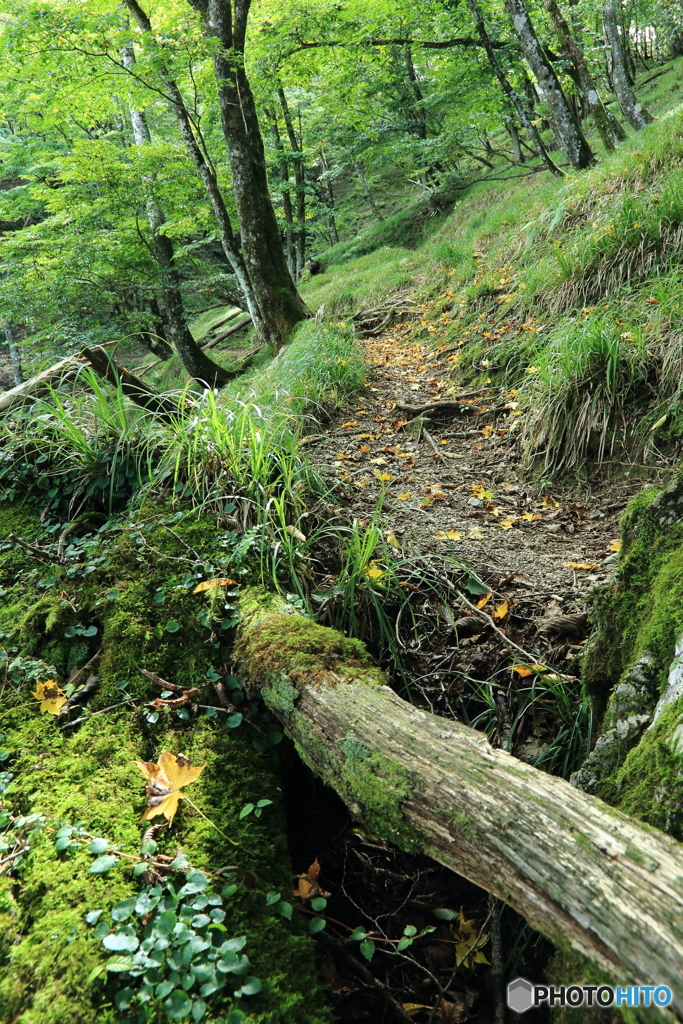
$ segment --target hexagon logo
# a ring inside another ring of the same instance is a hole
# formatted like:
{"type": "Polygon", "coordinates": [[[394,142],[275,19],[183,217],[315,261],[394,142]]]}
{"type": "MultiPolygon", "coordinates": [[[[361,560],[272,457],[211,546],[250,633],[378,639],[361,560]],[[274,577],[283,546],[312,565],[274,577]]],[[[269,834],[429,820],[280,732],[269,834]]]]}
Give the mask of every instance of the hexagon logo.
{"type": "Polygon", "coordinates": [[[507,986],[507,1004],[509,1008],[518,1013],[523,1013],[532,1007],[534,1002],[533,997],[533,987],[531,983],[523,978],[517,978],[507,986]]]}

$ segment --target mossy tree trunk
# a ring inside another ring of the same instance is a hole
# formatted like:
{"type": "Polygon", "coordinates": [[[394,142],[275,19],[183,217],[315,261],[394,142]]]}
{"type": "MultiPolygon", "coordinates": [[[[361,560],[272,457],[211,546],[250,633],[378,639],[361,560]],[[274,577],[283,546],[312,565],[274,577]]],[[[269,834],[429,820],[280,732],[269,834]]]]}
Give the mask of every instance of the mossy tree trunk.
{"type": "Polygon", "coordinates": [[[483,735],[456,722],[442,719],[407,704],[386,685],[380,672],[371,666],[364,646],[287,609],[284,605],[255,593],[242,598],[243,626],[237,649],[249,686],[279,719],[307,764],[343,798],[351,812],[384,838],[411,852],[421,851],[506,901],[556,944],[572,947],[621,979],[671,986],[677,1011],[683,1015],[683,885],[683,847],[665,835],[648,828],[566,783],[491,747],[483,735]]]}

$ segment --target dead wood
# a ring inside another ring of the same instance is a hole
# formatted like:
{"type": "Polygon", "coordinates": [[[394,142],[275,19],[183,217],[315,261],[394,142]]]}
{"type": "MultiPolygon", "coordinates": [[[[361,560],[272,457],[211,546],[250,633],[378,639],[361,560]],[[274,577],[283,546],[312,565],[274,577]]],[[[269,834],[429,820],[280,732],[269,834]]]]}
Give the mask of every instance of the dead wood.
{"type": "Polygon", "coordinates": [[[135,374],[109,357],[102,348],[84,348],[79,356],[89,364],[98,375],[107,380],[116,387],[121,386],[122,392],[136,404],[165,419],[180,415],[182,410],[174,400],[162,394],[135,374]]]}
{"type": "MultiPolygon", "coordinates": [[[[456,399],[451,401],[438,401],[419,406],[414,406],[404,403],[397,402],[395,407],[403,412],[407,412],[412,418],[428,413],[432,414],[436,413],[477,414],[484,411],[481,407],[472,404],[461,402],[456,399]]],[[[487,406],[485,410],[488,413],[497,413],[505,410],[505,406],[487,406]]],[[[483,403],[487,400],[483,398],[479,401],[483,403]]]]}
{"type": "Polygon", "coordinates": [[[201,347],[205,351],[212,348],[222,341],[238,331],[243,327],[251,323],[251,316],[247,316],[246,318],[217,335],[201,347]]]}
{"type": "Polygon", "coordinates": [[[670,986],[674,1009],[683,1017],[683,845],[564,782],[490,746],[486,736],[455,721],[440,718],[405,702],[387,686],[378,670],[363,664],[359,653],[350,661],[328,655],[317,670],[310,663],[316,650],[342,651],[346,641],[333,630],[326,630],[270,596],[252,594],[242,610],[243,624],[237,648],[250,693],[258,693],[282,724],[308,766],[340,795],[354,815],[377,834],[411,852],[422,852],[507,902],[551,940],[572,947],[624,982],[670,986]],[[279,630],[288,642],[276,643],[279,630]]]}
{"type": "Polygon", "coordinates": [[[83,364],[76,357],[69,357],[62,360],[21,384],[0,394],[0,414],[4,413],[22,402],[27,398],[36,398],[47,392],[54,383],[70,378],[76,375],[83,364]]]}

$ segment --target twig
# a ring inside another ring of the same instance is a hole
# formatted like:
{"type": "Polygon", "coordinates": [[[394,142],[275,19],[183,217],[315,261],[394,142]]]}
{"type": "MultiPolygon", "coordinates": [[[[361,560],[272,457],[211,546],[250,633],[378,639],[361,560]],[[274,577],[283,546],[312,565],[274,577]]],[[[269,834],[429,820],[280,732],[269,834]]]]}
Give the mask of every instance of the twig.
{"type": "Polygon", "coordinates": [[[138,670],[147,678],[158,686],[163,690],[168,690],[182,696],[185,692],[185,688],[177,684],[169,682],[156,674],[138,666],[138,670]]]}
{"type": "Polygon", "coordinates": [[[20,547],[33,555],[47,560],[47,561],[60,564],[62,561],[61,557],[48,552],[41,548],[30,544],[14,533],[10,532],[8,536],[8,541],[20,547]]]}
{"type": "Polygon", "coordinates": [[[443,456],[436,443],[431,435],[424,426],[422,423],[422,433],[429,443],[433,449],[435,454],[436,458],[443,462],[443,456]]]}
{"type": "Polygon", "coordinates": [[[66,722],[61,728],[62,730],[73,727],[82,723],[97,715],[100,715],[135,702],[139,699],[136,697],[132,697],[127,700],[92,713],[88,716],[83,716],[70,722],[66,722]]]}
{"type": "Polygon", "coordinates": [[[343,942],[321,931],[317,937],[341,955],[358,975],[363,979],[367,985],[376,990],[384,1002],[391,1008],[397,1019],[407,1024],[414,1024],[413,1018],[409,1016],[400,1004],[395,1000],[388,987],[377,978],[362,964],[356,958],[343,942]]]}
{"type": "Polygon", "coordinates": [[[514,648],[522,654],[527,661],[534,663],[539,659],[530,654],[514,642],[501,630],[496,625],[491,616],[468,601],[460,591],[456,591],[459,598],[474,614],[486,620],[493,630],[510,646],[514,648]]]}
{"type": "Polygon", "coordinates": [[[175,531],[165,524],[162,524],[164,528],[176,538],[184,547],[195,555],[198,562],[205,563],[206,560],[175,531]]]}
{"type": "Polygon", "coordinates": [[[22,854],[30,851],[30,847],[31,846],[27,845],[9,855],[0,861],[0,870],[2,870],[4,866],[22,854]]]}

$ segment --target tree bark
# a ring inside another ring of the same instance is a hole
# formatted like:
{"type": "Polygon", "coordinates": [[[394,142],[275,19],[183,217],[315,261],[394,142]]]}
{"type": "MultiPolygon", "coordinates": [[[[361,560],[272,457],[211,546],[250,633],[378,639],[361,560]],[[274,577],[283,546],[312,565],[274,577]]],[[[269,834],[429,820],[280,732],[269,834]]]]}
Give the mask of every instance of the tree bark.
{"type": "Polygon", "coordinates": [[[536,127],[532,122],[519,95],[507,78],[497,58],[484,21],[482,13],[475,0],[467,0],[469,9],[474,19],[478,35],[485,50],[493,71],[505,96],[516,111],[521,122],[529,135],[538,154],[545,164],[547,168],[554,176],[563,177],[563,172],[554,163],[548,153],[536,127]]]}
{"type": "Polygon", "coordinates": [[[4,329],[10,355],[14,384],[17,386],[24,382],[24,377],[19,348],[18,348],[11,323],[5,320],[4,329]]]}
{"type": "Polygon", "coordinates": [[[296,260],[295,281],[299,278],[305,264],[306,256],[306,209],[305,172],[301,140],[297,140],[284,88],[278,87],[278,94],[291,150],[293,155],[295,179],[296,213],[297,228],[296,235],[296,260]]]}
{"type": "Polygon", "coordinates": [[[296,278],[297,262],[297,256],[291,196],[289,189],[289,169],[286,155],[280,134],[275,110],[265,109],[265,114],[271,124],[271,133],[278,158],[280,178],[283,184],[282,194],[285,226],[285,233],[287,249],[287,262],[291,275],[296,278]]]}
{"type": "Polygon", "coordinates": [[[53,384],[76,375],[81,365],[76,357],[67,357],[38,374],[15,387],[4,392],[0,393],[0,415],[1,415],[20,404],[27,398],[35,398],[46,392],[53,384]]]}
{"type": "Polygon", "coordinates": [[[116,387],[121,387],[122,393],[136,404],[166,420],[179,415],[182,411],[174,400],[164,395],[123,366],[115,362],[104,349],[98,347],[93,349],[85,348],[79,353],[79,358],[86,361],[99,376],[107,380],[116,387]]]}
{"type": "Polygon", "coordinates": [[[220,45],[214,48],[214,65],[222,127],[228,153],[245,263],[263,322],[264,335],[277,352],[286,341],[296,324],[309,316],[309,311],[299,295],[287,265],[276,217],[268,189],[264,147],[253,96],[244,65],[245,36],[250,0],[188,0],[189,4],[200,13],[206,35],[220,45]]]}
{"type": "MultiPolygon", "coordinates": [[[[153,243],[154,251],[161,275],[163,297],[170,337],[187,372],[195,379],[213,388],[223,386],[232,376],[207,356],[195,342],[189,328],[183,302],[179,276],[175,260],[172,240],[161,230],[165,222],[165,217],[154,196],[152,180],[148,175],[143,182],[147,192],[145,206],[153,243]]],[[[135,145],[140,147],[150,143],[151,137],[144,112],[131,105],[130,115],[135,145]]],[[[136,65],[133,47],[125,47],[122,56],[122,63],[128,71],[136,65]]]]}
{"type": "Polygon", "coordinates": [[[505,6],[519,40],[523,54],[536,77],[543,99],[547,102],[549,118],[560,148],[573,168],[581,169],[590,165],[594,158],[593,154],[567,101],[558,79],[539,42],[523,0],[505,0],[505,6]]]}
{"type": "Polygon", "coordinates": [[[409,851],[425,853],[508,903],[555,943],[572,947],[611,973],[618,981],[670,986],[676,1011],[683,1016],[683,847],[667,836],[647,827],[572,786],[490,746],[485,736],[455,721],[439,718],[402,701],[385,683],[361,644],[292,611],[282,600],[251,591],[241,598],[242,626],[236,649],[251,694],[258,693],[283,726],[307,764],[342,797],[354,816],[379,835],[409,851]]]}
{"type": "Polygon", "coordinates": [[[622,40],[618,31],[615,0],[607,0],[603,7],[603,22],[606,40],[611,60],[611,75],[615,94],[622,112],[634,129],[638,130],[655,120],[647,109],[641,105],[635,96],[631,87],[622,40]]]}
{"type": "Polygon", "coordinates": [[[331,169],[323,149],[320,154],[322,174],[321,176],[325,199],[328,210],[328,215],[327,215],[330,238],[332,245],[338,244],[340,240],[336,223],[335,212],[335,197],[331,174],[331,169]]]}
{"type": "Polygon", "coordinates": [[[617,142],[625,138],[626,134],[619,125],[619,134],[615,131],[613,121],[609,118],[608,113],[599,95],[595,81],[582,52],[573,36],[569,25],[564,17],[556,0],[545,0],[545,6],[550,16],[558,38],[562,54],[573,65],[582,96],[591,115],[607,151],[612,153],[617,142]]]}

